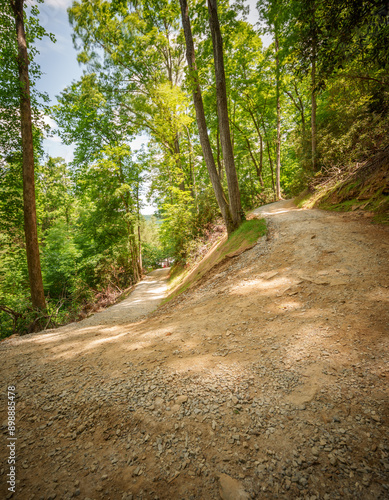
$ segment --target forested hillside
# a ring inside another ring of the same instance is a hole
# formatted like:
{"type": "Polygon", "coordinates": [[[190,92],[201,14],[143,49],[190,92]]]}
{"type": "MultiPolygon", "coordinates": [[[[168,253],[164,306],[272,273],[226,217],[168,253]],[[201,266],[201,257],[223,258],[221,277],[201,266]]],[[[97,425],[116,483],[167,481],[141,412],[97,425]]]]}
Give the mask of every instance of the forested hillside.
{"type": "Polygon", "coordinates": [[[81,79],[64,88],[51,107],[46,96],[36,90],[41,71],[36,61],[38,40],[56,37],[41,27],[38,6],[29,7],[23,0],[0,0],[0,336],[46,328],[83,317],[100,305],[109,304],[138,281],[144,271],[155,267],[164,256],[185,262],[198,240],[216,223],[223,224],[230,235],[240,225],[249,209],[277,199],[320,192],[329,208],[335,204],[344,209],[366,208],[378,211],[383,222],[388,208],[389,11],[385,0],[268,0],[249,7],[259,12],[259,23],[252,22],[247,2],[180,0],[76,0],[67,11],[83,74],[81,79]],[[53,132],[66,144],[76,146],[72,162],[46,155],[43,147],[44,117],[50,116],[57,124],[53,132]],[[146,196],[155,203],[157,219],[145,220],[141,213],[146,196]],[[130,146],[136,137],[145,137],[145,145],[138,150],[130,146]],[[332,188],[327,197],[322,191],[326,186],[332,188]]]}

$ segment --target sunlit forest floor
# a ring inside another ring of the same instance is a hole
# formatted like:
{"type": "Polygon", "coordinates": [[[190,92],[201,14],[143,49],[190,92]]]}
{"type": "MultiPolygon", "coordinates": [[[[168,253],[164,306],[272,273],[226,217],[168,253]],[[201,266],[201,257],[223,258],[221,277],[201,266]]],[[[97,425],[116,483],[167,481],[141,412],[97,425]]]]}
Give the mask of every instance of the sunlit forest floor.
{"type": "MultiPolygon", "coordinates": [[[[267,220],[268,234],[258,240],[258,244],[241,255],[227,260],[193,287],[145,318],[122,321],[113,308],[114,320],[109,321],[110,309],[85,321],[45,333],[7,339],[0,344],[2,388],[15,384],[17,388],[17,499],[170,499],[338,499],[384,499],[389,497],[388,312],[388,273],[389,227],[371,224],[369,213],[357,212],[344,214],[313,210],[297,210],[291,202],[280,202],[257,210],[267,220]]],[[[1,497],[6,498],[7,450],[1,446],[1,497]]],[[[5,442],[7,435],[5,388],[2,392],[1,419],[5,442]]]]}

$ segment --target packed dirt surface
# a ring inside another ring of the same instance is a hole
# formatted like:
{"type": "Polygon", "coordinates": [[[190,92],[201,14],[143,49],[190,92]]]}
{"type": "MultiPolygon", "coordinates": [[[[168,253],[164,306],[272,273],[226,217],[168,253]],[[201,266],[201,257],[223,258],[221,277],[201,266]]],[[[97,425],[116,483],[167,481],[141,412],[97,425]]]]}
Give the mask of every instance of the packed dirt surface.
{"type": "Polygon", "coordinates": [[[3,437],[1,449],[0,498],[6,498],[10,469],[6,412],[8,385],[16,386],[16,492],[11,498],[24,499],[138,500],[143,499],[193,500],[296,499],[389,499],[388,322],[389,227],[374,225],[364,213],[343,214],[312,210],[297,210],[291,202],[280,202],[256,210],[267,219],[268,235],[260,239],[255,247],[237,257],[225,260],[196,285],[146,318],[120,320],[121,308],[111,308],[85,321],[56,330],[9,339],[0,344],[2,368],[1,418],[3,437]]]}
{"type": "MultiPolygon", "coordinates": [[[[157,269],[146,276],[141,282],[137,284],[131,295],[124,300],[103,311],[77,323],[74,323],[70,326],[77,329],[84,327],[99,325],[115,325],[128,323],[138,319],[149,314],[155,310],[166,295],[167,285],[167,281],[169,274],[169,269],[157,269]]],[[[63,330],[55,329],[56,333],[62,332],[63,330]]],[[[69,331],[69,325],[64,328],[69,331]]]]}

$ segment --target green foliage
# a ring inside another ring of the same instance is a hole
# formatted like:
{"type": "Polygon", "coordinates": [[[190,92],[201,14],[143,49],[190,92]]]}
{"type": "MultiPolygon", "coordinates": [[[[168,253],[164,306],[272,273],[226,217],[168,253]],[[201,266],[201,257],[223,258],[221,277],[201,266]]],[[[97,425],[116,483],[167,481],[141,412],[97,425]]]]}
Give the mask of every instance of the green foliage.
{"type": "Polygon", "coordinates": [[[194,236],[195,219],[194,214],[194,205],[190,193],[186,191],[182,191],[176,188],[170,188],[174,197],[174,203],[165,203],[163,206],[163,217],[161,229],[161,241],[164,246],[169,249],[172,255],[180,259],[185,257],[185,243],[192,239],[194,236]]]}
{"type": "Polygon", "coordinates": [[[45,289],[49,296],[57,298],[68,295],[75,289],[78,267],[79,258],[81,253],[77,247],[73,238],[73,232],[69,230],[69,226],[64,221],[60,221],[48,229],[45,233],[45,242],[43,250],[43,272],[45,289]]]}
{"type": "MultiPolygon", "coordinates": [[[[18,55],[14,15],[11,7],[11,3],[7,0],[0,0],[0,158],[5,158],[21,150],[19,102],[20,96],[20,86],[17,59],[18,55]]],[[[33,124],[37,130],[44,130],[45,126],[43,122],[41,110],[46,106],[49,99],[46,93],[39,92],[36,87],[36,83],[41,75],[41,70],[35,59],[39,53],[34,45],[36,41],[48,36],[55,43],[54,35],[45,31],[38,21],[39,11],[37,4],[29,8],[26,2],[24,21],[29,61],[30,96],[31,100],[33,124]]]]}

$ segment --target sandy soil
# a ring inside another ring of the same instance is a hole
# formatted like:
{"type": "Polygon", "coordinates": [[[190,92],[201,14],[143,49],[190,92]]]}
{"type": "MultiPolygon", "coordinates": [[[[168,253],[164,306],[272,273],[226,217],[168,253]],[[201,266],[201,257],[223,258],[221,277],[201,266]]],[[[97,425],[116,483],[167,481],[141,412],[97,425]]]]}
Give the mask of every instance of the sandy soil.
{"type": "Polygon", "coordinates": [[[148,278],[154,287],[86,320],[57,330],[7,340],[0,344],[2,371],[1,417],[3,437],[0,461],[0,496],[7,497],[8,451],[6,445],[9,436],[6,418],[7,386],[15,384],[17,393],[16,492],[12,498],[23,499],[187,499],[338,499],[389,499],[388,388],[388,273],[389,227],[372,225],[368,213],[345,214],[296,209],[291,202],[281,202],[258,209],[268,222],[269,233],[254,248],[219,265],[194,288],[146,317],[145,298],[151,296],[153,309],[163,293],[164,282],[160,272],[148,278]]]}

